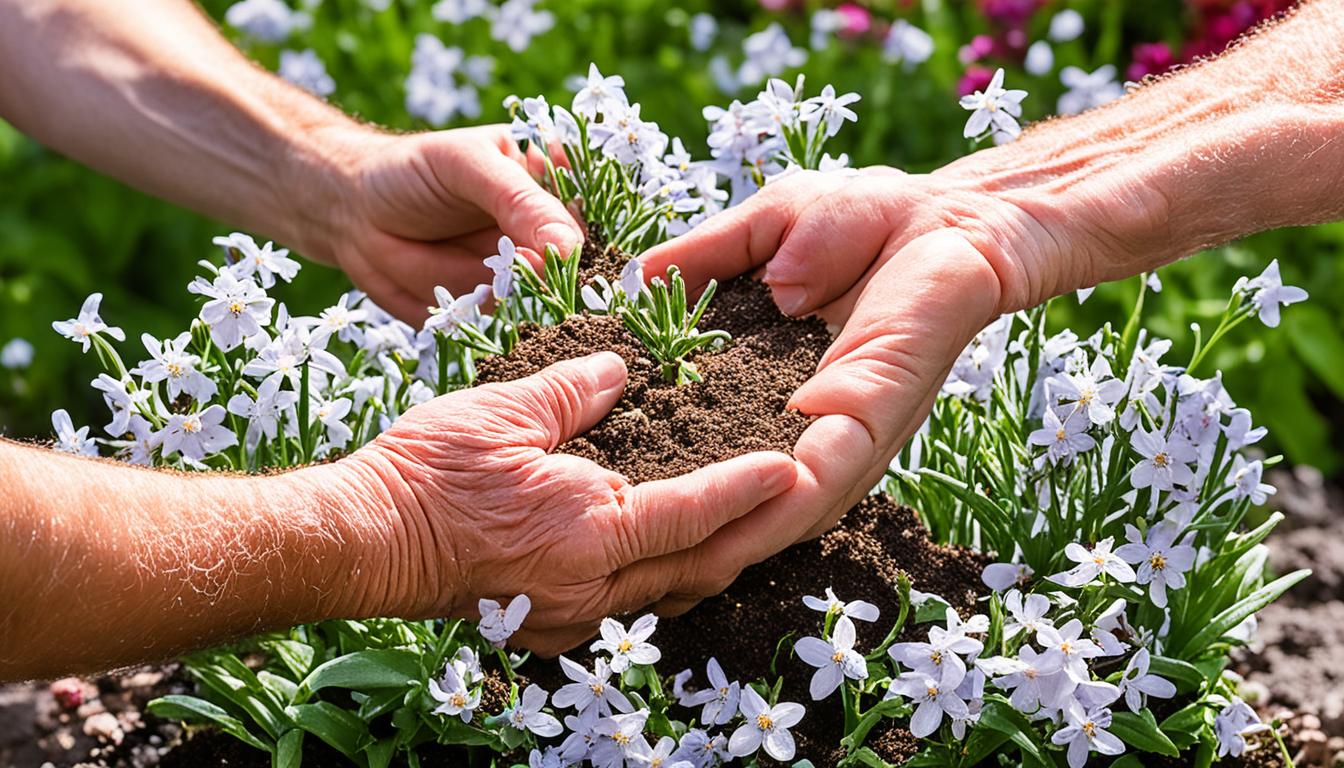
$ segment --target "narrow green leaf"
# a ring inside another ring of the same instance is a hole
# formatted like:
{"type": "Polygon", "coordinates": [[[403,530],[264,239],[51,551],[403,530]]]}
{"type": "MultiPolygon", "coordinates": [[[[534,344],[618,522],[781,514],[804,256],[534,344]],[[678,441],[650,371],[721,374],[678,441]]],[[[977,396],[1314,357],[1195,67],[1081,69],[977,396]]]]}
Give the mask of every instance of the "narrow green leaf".
{"type": "Polygon", "coordinates": [[[1183,646],[1183,650],[1194,649],[1203,649],[1217,641],[1247,618],[1262,609],[1309,575],[1310,570],[1299,570],[1278,579],[1260,588],[1250,595],[1238,601],[1215,617],[1207,626],[1193,637],[1183,646]]]}
{"type": "Polygon", "coordinates": [[[277,743],[276,749],[272,756],[272,768],[300,768],[303,754],[303,737],[305,732],[301,729],[296,728],[285,733],[277,743]]]}
{"type": "Polygon", "coordinates": [[[1145,709],[1139,714],[1128,712],[1114,712],[1112,722],[1109,730],[1128,745],[1142,751],[1155,753],[1177,758],[1180,752],[1172,742],[1159,728],[1150,710],[1145,709]]]}
{"type": "Polygon", "coordinates": [[[181,695],[169,695],[150,702],[146,708],[151,714],[168,719],[213,725],[258,750],[270,753],[275,749],[272,745],[250,733],[242,722],[215,704],[193,696],[181,695]]]}
{"type": "Polygon", "coordinates": [[[286,713],[297,727],[316,736],[333,748],[361,765],[366,762],[361,754],[362,745],[368,738],[367,727],[357,716],[329,702],[293,705],[286,708],[286,713]]]}
{"type": "Polygon", "coordinates": [[[306,701],[312,694],[325,688],[335,687],[363,690],[402,687],[421,677],[420,655],[408,650],[384,649],[360,651],[333,659],[315,668],[301,684],[294,700],[298,702],[306,701]]]}

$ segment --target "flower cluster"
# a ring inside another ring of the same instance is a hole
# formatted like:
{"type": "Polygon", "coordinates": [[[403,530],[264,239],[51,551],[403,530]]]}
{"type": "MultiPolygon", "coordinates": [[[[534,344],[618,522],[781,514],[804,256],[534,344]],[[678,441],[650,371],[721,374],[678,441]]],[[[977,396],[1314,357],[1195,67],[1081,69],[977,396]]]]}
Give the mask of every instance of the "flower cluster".
{"type": "Polygon", "coordinates": [[[467,56],[461,48],[445,46],[439,38],[429,34],[421,34],[416,37],[415,49],[412,54],[411,70],[405,82],[407,112],[435,127],[442,127],[459,116],[474,119],[480,116],[481,110],[478,89],[490,84],[496,62],[488,56],[467,56]]]}

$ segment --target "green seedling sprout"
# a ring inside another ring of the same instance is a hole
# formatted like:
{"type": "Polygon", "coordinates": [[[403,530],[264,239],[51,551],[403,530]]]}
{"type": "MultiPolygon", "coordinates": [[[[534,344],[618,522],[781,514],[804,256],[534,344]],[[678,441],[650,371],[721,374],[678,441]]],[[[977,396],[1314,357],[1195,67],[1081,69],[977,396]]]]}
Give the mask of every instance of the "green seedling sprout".
{"type": "Polygon", "coordinates": [[[702,380],[696,366],[686,358],[696,350],[725,343],[731,339],[728,333],[720,330],[700,332],[697,326],[717,288],[716,281],[711,280],[692,310],[688,314],[685,283],[678,268],[674,266],[668,269],[669,282],[656,277],[636,300],[627,305],[617,307],[616,311],[629,331],[642,341],[660,365],[664,379],[679,385],[702,380]]]}

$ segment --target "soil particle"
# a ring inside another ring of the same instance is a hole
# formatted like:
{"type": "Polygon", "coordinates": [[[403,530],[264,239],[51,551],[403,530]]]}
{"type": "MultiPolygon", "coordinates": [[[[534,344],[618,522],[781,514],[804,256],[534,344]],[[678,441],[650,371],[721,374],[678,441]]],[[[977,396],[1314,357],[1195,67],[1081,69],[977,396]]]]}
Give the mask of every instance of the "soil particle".
{"type": "Polygon", "coordinates": [[[725,329],[734,337],[723,350],[695,358],[705,381],[678,386],[664,381],[642,344],[627,331],[619,319],[607,316],[578,315],[555,327],[525,329],[509,357],[482,361],[478,381],[484,383],[511,380],[532,374],[553,363],[603,350],[614,351],[625,360],[630,374],[627,389],[611,413],[586,434],[561,446],[559,451],[588,458],[637,482],[675,477],[711,463],[760,450],[790,451],[809,422],[801,413],[786,409],[790,395],[812,375],[831,339],[822,321],[786,319],[774,307],[767,287],[756,281],[740,278],[723,286],[700,325],[703,330],[725,329]]]}

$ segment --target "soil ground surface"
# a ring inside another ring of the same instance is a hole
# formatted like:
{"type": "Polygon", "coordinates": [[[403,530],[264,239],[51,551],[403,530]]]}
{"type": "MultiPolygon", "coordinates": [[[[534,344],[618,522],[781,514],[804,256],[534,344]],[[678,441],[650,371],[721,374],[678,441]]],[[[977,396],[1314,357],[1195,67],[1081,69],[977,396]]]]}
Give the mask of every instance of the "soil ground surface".
{"type": "MultiPolygon", "coordinates": [[[[561,451],[590,458],[639,482],[676,476],[708,463],[757,450],[790,450],[808,420],[785,407],[790,395],[812,372],[830,340],[821,321],[783,318],[760,283],[740,278],[723,286],[700,328],[729,330],[734,339],[724,349],[695,358],[706,382],[677,388],[662,381],[653,360],[615,318],[580,316],[554,328],[526,330],[513,355],[481,364],[481,381],[500,381],[530,374],[555,361],[606,349],[620,353],[630,370],[630,383],[616,408],[587,434],[560,447],[561,451]]],[[[875,625],[859,624],[859,648],[877,645],[895,617],[897,568],[910,574],[917,590],[938,594],[964,613],[973,607],[984,557],[931,544],[913,512],[879,495],[856,505],[837,529],[745,570],[727,590],[679,618],[663,621],[656,636],[667,672],[688,668],[703,681],[705,660],[715,655],[732,678],[773,677],[772,671],[785,676],[784,699],[801,702],[811,710],[797,732],[800,757],[811,757],[819,768],[834,765],[842,725],[836,708],[813,705],[805,689],[812,670],[785,651],[776,656],[776,641],[787,632],[814,633],[820,615],[804,608],[800,597],[835,587],[843,600],[861,598],[878,604],[884,615],[875,625]]],[[[1344,503],[1317,476],[1303,471],[1273,479],[1283,491],[1276,500],[1290,519],[1269,542],[1275,569],[1313,567],[1317,573],[1261,616],[1262,646],[1245,653],[1239,663],[1263,712],[1291,709],[1301,766],[1327,766],[1344,743],[1344,503]]],[[[147,700],[190,688],[173,664],[89,679],[0,687],[0,767],[73,766],[259,767],[270,765],[265,757],[216,732],[183,729],[142,713],[147,700]]],[[[914,753],[916,744],[905,730],[890,725],[870,733],[867,745],[896,764],[914,753]]],[[[625,259],[592,249],[584,254],[586,272],[613,275],[625,259]]],[[[305,766],[342,764],[315,739],[307,739],[305,766]]],[[[1261,748],[1236,765],[1280,766],[1270,750],[1261,748]]],[[[448,752],[424,755],[425,766],[458,766],[461,756],[448,752]]],[[[556,683],[539,664],[524,670],[553,691],[556,683]]],[[[918,628],[910,628],[903,639],[914,639],[918,628]]]]}

